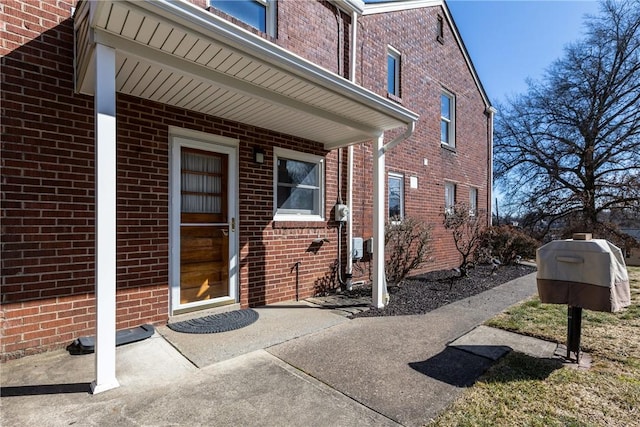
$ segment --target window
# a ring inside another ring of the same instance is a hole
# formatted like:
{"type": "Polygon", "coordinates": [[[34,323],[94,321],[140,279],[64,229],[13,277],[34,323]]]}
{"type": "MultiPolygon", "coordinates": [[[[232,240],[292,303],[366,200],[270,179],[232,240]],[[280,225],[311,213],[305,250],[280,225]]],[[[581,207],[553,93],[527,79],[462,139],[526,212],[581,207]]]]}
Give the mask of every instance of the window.
{"type": "Polygon", "coordinates": [[[475,188],[470,188],[469,191],[469,215],[472,216],[476,216],[478,212],[478,190],[475,188]]]}
{"type": "Polygon", "coordinates": [[[191,222],[226,222],[226,206],[224,206],[227,168],[226,156],[220,155],[191,148],[183,147],[181,153],[181,206],[183,223],[185,218],[198,218],[191,222]]]}
{"type": "Polygon", "coordinates": [[[451,213],[455,204],[456,200],[456,184],[451,182],[445,182],[445,213],[451,213]]]}
{"type": "Polygon", "coordinates": [[[389,219],[402,219],[404,216],[404,179],[402,175],[393,173],[389,173],[388,180],[388,215],[389,219]]]}
{"type": "Polygon", "coordinates": [[[320,221],[324,219],[323,181],[324,175],[324,161],[323,157],[277,148],[274,151],[274,195],[275,219],[285,220],[311,221],[316,220],[320,221]]]}
{"type": "Polygon", "coordinates": [[[387,62],[387,72],[388,70],[387,88],[388,94],[396,97],[400,97],[400,76],[401,56],[400,52],[390,46],[388,47],[387,62]]]}
{"type": "Polygon", "coordinates": [[[455,97],[451,94],[442,92],[441,97],[441,143],[452,148],[455,148],[455,97]]]}
{"type": "Polygon", "coordinates": [[[259,30],[272,36],[275,35],[275,0],[210,0],[211,6],[234,17],[243,22],[254,27],[259,30]]]}

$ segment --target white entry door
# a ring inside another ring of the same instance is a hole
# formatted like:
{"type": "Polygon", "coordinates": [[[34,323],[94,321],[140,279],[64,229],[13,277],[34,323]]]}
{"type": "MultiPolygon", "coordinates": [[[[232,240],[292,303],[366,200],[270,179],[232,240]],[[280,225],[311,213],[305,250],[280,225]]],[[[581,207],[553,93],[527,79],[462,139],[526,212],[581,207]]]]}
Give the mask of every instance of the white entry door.
{"type": "Polygon", "coordinates": [[[200,308],[237,302],[237,201],[236,148],[174,136],[172,140],[171,189],[171,305],[173,314],[200,308]]]}

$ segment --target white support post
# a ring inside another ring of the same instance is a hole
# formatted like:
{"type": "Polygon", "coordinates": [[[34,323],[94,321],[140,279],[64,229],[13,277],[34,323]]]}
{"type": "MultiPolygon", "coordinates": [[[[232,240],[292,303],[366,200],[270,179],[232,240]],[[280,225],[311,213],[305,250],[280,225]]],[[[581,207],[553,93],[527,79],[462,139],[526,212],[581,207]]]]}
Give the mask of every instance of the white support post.
{"type": "Polygon", "coordinates": [[[115,49],[96,43],[95,56],[95,94],[94,98],[95,118],[95,291],[96,317],[95,364],[96,378],[91,385],[92,393],[96,394],[119,386],[116,376],[116,177],[117,173],[116,154],[116,126],[115,49]]]}
{"type": "Polygon", "coordinates": [[[385,152],[383,148],[384,142],[384,134],[381,134],[374,143],[373,168],[374,191],[373,200],[373,208],[374,212],[373,225],[373,275],[372,298],[372,305],[377,308],[383,308],[386,304],[386,286],[385,271],[384,267],[385,263],[384,240],[385,204],[385,152]]]}

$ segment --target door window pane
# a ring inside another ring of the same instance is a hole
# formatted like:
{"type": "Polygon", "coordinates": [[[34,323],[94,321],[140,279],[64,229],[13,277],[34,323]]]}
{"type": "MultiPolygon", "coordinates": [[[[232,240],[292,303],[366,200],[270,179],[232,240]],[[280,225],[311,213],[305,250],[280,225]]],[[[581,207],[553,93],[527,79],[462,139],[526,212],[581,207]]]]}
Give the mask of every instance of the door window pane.
{"type": "Polygon", "coordinates": [[[226,219],[225,195],[226,185],[226,156],[213,153],[207,153],[196,149],[184,148],[181,151],[181,177],[180,182],[181,192],[180,199],[183,221],[190,222],[217,222],[226,219]]]}

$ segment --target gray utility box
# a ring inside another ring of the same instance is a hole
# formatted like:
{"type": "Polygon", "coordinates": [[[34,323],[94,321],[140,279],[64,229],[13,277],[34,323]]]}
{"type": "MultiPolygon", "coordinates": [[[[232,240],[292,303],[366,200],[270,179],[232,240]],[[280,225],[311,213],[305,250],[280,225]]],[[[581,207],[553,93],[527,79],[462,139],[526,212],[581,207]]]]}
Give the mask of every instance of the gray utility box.
{"type": "Polygon", "coordinates": [[[630,291],[628,275],[621,250],[606,240],[601,239],[583,240],[570,239],[553,241],[543,246],[537,250],[537,286],[540,299],[542,303],[566,304],[572,307],[579,307],[596,311],[615,312],[630,305],[630,291]]]}

